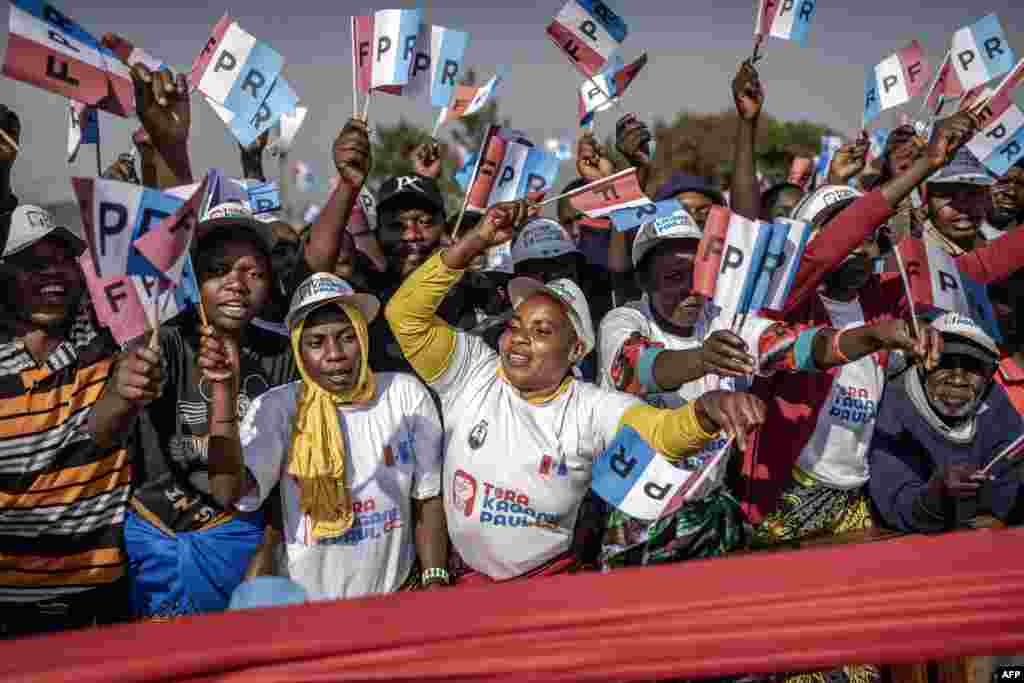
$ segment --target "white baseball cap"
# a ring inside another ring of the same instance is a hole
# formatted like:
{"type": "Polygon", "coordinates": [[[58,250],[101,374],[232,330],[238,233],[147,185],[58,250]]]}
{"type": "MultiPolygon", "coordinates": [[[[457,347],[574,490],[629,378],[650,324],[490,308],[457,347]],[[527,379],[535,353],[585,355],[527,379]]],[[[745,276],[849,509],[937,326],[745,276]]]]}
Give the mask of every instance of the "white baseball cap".
{"type": "Polygon", "coordinates": [[[577,246],[563,226],[554,220],[543,218],[533,220],[526,224],[513,243],[511,250],[511,260],[513,267],[524,261],[534,259],[549,259],[572,253],[580,253],[577,246]]]}
{"type": "Polygon", "coordinates": [[[531,278],[519,277],[509,281],[508,290],[514,309],[538,292],[544,292],[554,297],[565,305],[570,320],[578,337],[584,344],[584,357],[596,347],[596,337],[587,301],[584,294],[575,283],[567,279],[558,279],[545,284],[531,278]]]}
{"type": "Polygon", "coordinates": [[[972,346],[946,342],[944,346],[944,352],[958,352],[977,357],[987,362],[997,362],[1000,356],[999,350],[995,341],[971,318],[951,311],[940,316],[931,323],[931,327],[943,335],[955,336],[963,338],[971,342],[972,346]],[[973,347],[979,347],[990,354],[989,358],[982,357],[973,347]]]}
{"type": "Polygon", "coordinates": [[[52,216],[49,212],[37,206],[25,204],[19,206],[12,212],[8,237],[1,257],[6,258],[22,251],[48,236],[53,235],[62,238],[72,249],[76,255],[81,254],[87,246],[85,242],[77,232],[69,228],[56,225],[52,216]]]}
{"type": "Polygon", "coordinates": [[[315,273],[302,282],[294,294],[285,321],[287,328],[291,331],[314,310],[324,305],[332,303],[346,303],[354,306],[361,311],[368,324],[376,318],[380,308],[380,301],[372,294],[356,293],[349,283],[337,276],[329,273],[315,273]]]}
{"type": "Polygon", "coordinates": [[[864,193],[851,187],[842,185],[826,185],[805,196],[792,212],[792,219],[812,223],[817,216],[830,207],[840,202],[850,199],[856,199],[864,196],[864,193]]]}
{"type": "Polygon", "coordinates": [[[648,252],[661,241],[671,239],[688,239],[700,241],[704,234],[685,209],[678,209],[671,215],[662,217],[642,225],[634,240],[632,251],[632,257],[634,268],[636,268],[648,252]]]}

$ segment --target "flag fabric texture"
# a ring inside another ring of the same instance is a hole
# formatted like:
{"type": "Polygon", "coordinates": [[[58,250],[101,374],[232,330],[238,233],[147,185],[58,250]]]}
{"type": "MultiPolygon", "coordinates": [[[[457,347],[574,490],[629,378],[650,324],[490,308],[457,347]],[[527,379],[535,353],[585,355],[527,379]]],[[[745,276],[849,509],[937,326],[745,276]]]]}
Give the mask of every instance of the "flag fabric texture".
{"type": "Polygon", "coordinates": [[[574,66],[586,77],[593,77],[605,67],[627,36],[628,28],[623,20],[600,0],[569,0],[555,17],[546,30],[548,37],[567,57],[574,66]]]}
{"type": "Polygon", "coordinates": [[[931,69],[917,40],[913,40],[910,44],[876,65],[867,69],[863,122],[865,126],[879,116],[882,111],[905,104],[913,97],[922,94],[930,79],[931,69]]]}

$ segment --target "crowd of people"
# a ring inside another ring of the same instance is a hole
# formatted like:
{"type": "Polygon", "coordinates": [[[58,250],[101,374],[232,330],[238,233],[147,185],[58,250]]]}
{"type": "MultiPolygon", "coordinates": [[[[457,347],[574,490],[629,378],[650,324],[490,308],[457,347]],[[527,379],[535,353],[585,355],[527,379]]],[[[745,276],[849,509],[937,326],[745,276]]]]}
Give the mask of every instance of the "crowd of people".
{"type": "MultiPolygon", "coordinates": [[[[766,94],[749,60],[732,83],[738,116],[734,173],[727,196],[708,179],[680,173],[647,193],[655,200],[678,198],[688,214],[623,233],[560,200],[556,219],[540,217],[536,194],[463,216],[449,216],[440,186],[442,147],[428,140],[412,151],[408,172],[377,187],[377,225],[355,230],[349,216],[373,166],[370,130],[359,118],[346,122],[331,151],[340,180],[312,225],[255,217],[242,202],[213,205],[197,226],[192,255],[202,303],[123,349],[97,324],[77,258],[87,246],[77,227],[57,225],[43,208],[20,204],[10,190],[18,150],[0,139],[3,310],[0,322],[0,633],[7,637],[134,620],[159,620],[226,609],[242,582],[269,575],[287,579],[300,600],[344,599],[407,590],[428,590],[713,557],[872,528],[928,533],[970,526],[987,517],[1012,526],[1024,520],[1024,489],[1014,458],[985,467],[1024,431],[1024,301],[1024,164],[995,179],[963,147],[979,127],[969,109],[938,121],[927,141],[908,125],[892,133],[876,173],[867,172],[867,142],[860,138],[837,151],[824,185],[813,190],[789,181],[763,189],[754,169],[756,130],[766,94]],[[694,290],[694,265],[705,222],[716,205],[755,220],[788,217],[812,224],[813,233],[781,315],[748,317],[742,326],[694,290]],[[614,440],[628,430],[679,468],[709,471],[698,492],[671,514],[654,521],[635,519],[591,492],[592,466],[614,440]],[[907,237],[926,239],[951,253],[962,273],[988,286],[1001,333],[999,341],[972,318],[953,312],[912,320],[904,283],[883,257],[907,237]]],[[[110,176],[161,190],[191,183],[189,88],[184,78],[134,65],[141,174],[122,158],[110,176]]],[[[616,148],[648,184],[652,135],[644,121],[627,114],[616,127],[616,148]]],[[[619,171],[592,134],[577,142],[575,189],[619,171]]],[[[24,147],[18,113],[1,108],[0,128],[24,147]]],[[[262,175],[258,149],[243,152],[243,174],[262,175]]],[[[874,680],[872,667],[847,667],[850,679],[874,680]]]]}

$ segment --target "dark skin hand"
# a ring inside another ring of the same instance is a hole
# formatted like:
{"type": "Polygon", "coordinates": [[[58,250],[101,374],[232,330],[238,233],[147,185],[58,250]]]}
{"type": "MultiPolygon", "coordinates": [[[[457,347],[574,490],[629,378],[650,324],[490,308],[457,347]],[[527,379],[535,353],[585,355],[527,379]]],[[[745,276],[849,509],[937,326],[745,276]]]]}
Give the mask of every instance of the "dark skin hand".
{"type": "Polygon", "coordinates": [[[239,145],[244,177],[264,181],[266,180],[262,164],[262,156],[268,142],[269,136],[269,129],[260,134],[253,143],[248,146],[239,145]]]}
{"type": "Polygon", "coordinates": [[[359,119],[352,118],[348,121],[335,140],[333,148],[333,159],[340,179],[346,183],[357,192],[363,186],[372,166],[372,155],[367,124],[359,119]]]}
{"type": "Polygon", "coordinates": [[[844,145],[837,150],[829,168],[829,184],[843,185],[863,171],[865,167],[867,155],[870,145],[870,141],[866,131],[862,131],[856,142],[844,145]]]}
{"type": "Polygon", "coordinates": [[[740,377],[752,375],[755,369],[753,357],[749,355],[746,343],[736,334],[727,330],[718,330],[711,334],[704,342],[700,350],[701,363],[705,374],[714,374],[726,377],[740,377]]]}
{"type": "Polygon", "coordinates": [[[758,123],[764,105],[765,93],[757,71],[749,58],[741,64],[732,82],[732,93],[735,107],[738,116],[736,138],[734,146],[734,164],[736,172],[732,188],[732,207],[734,211],[753,220],[758,217],[760,210],[760,189],[756,176],[755,149],[758,123]]]}
{"type": "Polygon", "coordinates": [[[431,140],[417,145],[413,150],[411,155],[414,172],[419,175],[435,179],[439,178],[442,168],[443,156],[441,147],[436,140],[431,140]]]}
{"type": "Polygon", "coordinates": [[[576,167],[578,174],[589,182],[593,182],[612,175],[615,171],[614,166],[602,147],[591,132],[585,131],[580,137],[577,144],[576,167]]]}
{"type": "Polygon", "coordinates": [[[178,184],[191,184],[192,178],[187,146],[190,132],[191,116],[188,84],[184,74],[173,75],[168,71],[152,72],[142,64],[135,64],[130,68],[135,89],[137,114],[151,142],[173,173],[178,184]]]}
{"type": "Polygon", "coordinates": [[[712,391],[704,394],[695,401],[695,412],[702,429],[710,433],[721,431],[734,438],[739,449],[745,450],[750,437],[757,428],[764,423],[766,416],[766,407],[762,400],[748,393],[723,391],[712,391]]]}

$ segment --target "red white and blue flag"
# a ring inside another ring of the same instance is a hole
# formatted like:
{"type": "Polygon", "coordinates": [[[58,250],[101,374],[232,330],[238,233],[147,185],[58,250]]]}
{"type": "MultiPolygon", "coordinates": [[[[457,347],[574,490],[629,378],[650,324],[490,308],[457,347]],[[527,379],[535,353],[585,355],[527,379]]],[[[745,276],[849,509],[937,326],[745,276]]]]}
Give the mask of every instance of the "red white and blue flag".
{"type": "Polygon", "coordinates": [[[654,520],[663,516],[668,505],[692,478],[693,472],[677,467],[654,449],[631,427],[622,427],[610,445],[593,463],[591,488],[597,495],[629,516],[642,520],[654,520]]]}
{"type": "Polygon", "coordinates": [[[749,312],[757,284],[773,234],[772,225],[747,219],[722,207],[713,207],[705,224],[704,235],[699,248],[694,270],[694,290],[713,302],[720,309],[738,315],[749,312]]]}
{"type": "Polygon", "coordinates": [[[959,29],[954,35],[949,59],[957,82],[963,90],[969,90],[986,83],[1012,69],[1017,59],[996,14],[989,14],[972,25],[959,29]]]}
{"type": "Polygon", "coordinates": [[[76,158],[81,145],[86,144],[99,144],[99,132],[98,113],[96,109],[72,100],[69,104],[68,129],[68,163],[72,163],[76,158]]]}
{"type": "Polygon", "coordinates": [[[652,203],[641,187],[635,166],[590,184],[583,191],[569,197],[570,204],[579,211],[583,212],[590,218],[601,218],[622,210],[647,206],[652,203]]]}
{"type": "Polygon", "coordinates": [[[866,79],[863,121],[864,127],[879,116],[882,111],[905,104],[913,97],[922,94],[930,79],[931,69],[917,40],[913,40],[910,44],[872,67],[868,67],[866,79]]]}
{"type": "Polygon", "coordinates": [[[802,47],[806,47],[811,23],[816,10],[816,0],[760,0],[755,29],[755,36],[763,36],[767,35],[795,42],[802,47]]]}
{"type": "Polygon", "coordinates": [[[466,193],[466,202],[467,210],[483,212],[490,206],[489,202],[492,192],[506,159],[506,151],[510,143],[530,146],[530,142],[522,132],[498,126],[491,126],[485,136],[477,157],[477,162],[471,174],[466,193]]]}
{"type": "Polygon", "coordinates": [[[579,114],[581,127],[590,126],[595,114],[606,110],[615,104],[645,66],[649,58],[644,54],[629,65],[624,64],[619,56],[614,56],[607,67],[591,79],[586,80],[581,84],[579,99],[579,114]]]}
{"type": "Polygon", "coordinates": [[[593,77],[603,70],[624,41],[628,33],[628,28],[622,18],[600,0],[569,0],[546,29],[548,36],[578,70],[586,77],[593,77]]]}
{"type": "Polygon", "coordinates": [[[129,70],[114,54],[80,25],[49,3],[36,0],[12,0],[10,8],[9,34],[3,69],[4,75],[123,117],[134,115],[134,91],[129,70]]]}
{"type": "Polygon", "coordinates": [[[997,96],[992,96],[988,103],[978,114],[982,127],[967,143],[968,150],[997,177],[1003,177],[1012,166],[1024,156],[1024,113],[1011,99],[1005,90],[997,96]]]}

